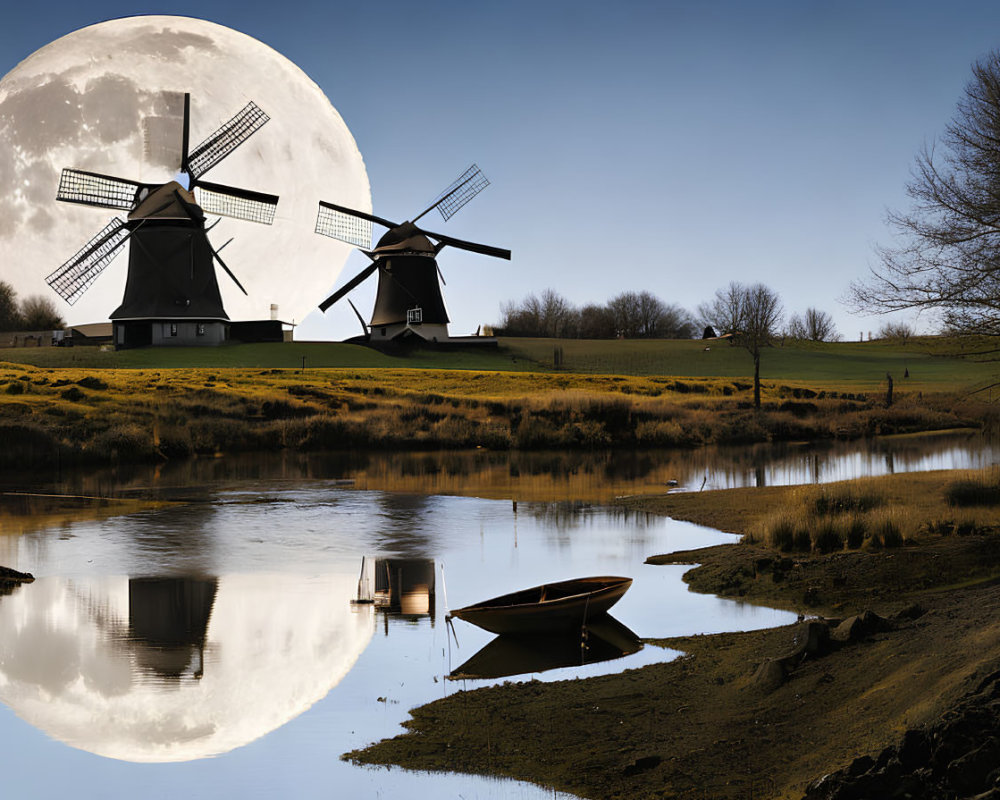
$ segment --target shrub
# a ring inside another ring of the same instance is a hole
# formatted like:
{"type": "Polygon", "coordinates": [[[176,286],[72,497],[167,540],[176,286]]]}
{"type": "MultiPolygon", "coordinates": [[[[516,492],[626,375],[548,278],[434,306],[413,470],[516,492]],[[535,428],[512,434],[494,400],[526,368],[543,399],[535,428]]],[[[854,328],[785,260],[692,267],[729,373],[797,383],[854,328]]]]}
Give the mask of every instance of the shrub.
{"type": "Polygon", "coordinates": [[[822,489],[812,504],[812,510],[818,516],[824,516],[845,513],[861,513],[870,511],[885,504],[885,497],[874,492],[864,492],[850,486],[836,486],[822,489]]]}
{"type": "Polygon", "coordinates": [[[60,396],[64,399],[73,402],[77,402],[84,399],[87,396],[77,386],[72,386],[63,391],[60,396]]]}
{"type": "Polygon", "coordinates": [[[790,552],[793,548],[794,543],[795,525],[794,521],[787,515],[780,515],[765,525],[763,540],[770,546],[785,552],[790,552]]]}
{"type": "Polygon", "coordinates": [[[974,506],[992,506],[1000,504],[1000,483],[979,479],[971,478],[953,481],[945,488],[945,498],[949,505],[961,507],[974,506]]]}
{"type": "Polygon", "coordinates": [[[966,514],[956,519],[954,529],[955,534],[962,536],[971,535],[977,532],[979,528],[978,520],[974,517],[966,514]]]}
{"type": "Polygon", "coordinates": [[[15,422],[0,421],[0,441],[4,442],[0,450],[0,464],[7,466],[21,466],[27,463],[49,463],[57,459],[60,451],[60,444],[50,431],[30,421],[19,420],[15,422]]]}
{"type": "Polygon", "coordinates": [[[18,395],[23,394],[25,390],[25,386],[23,382],[16,380],[8,383],[5,390],[7,394],[14,395],[18,395]]]}
{"type": "Polygon", "coordinates": [[[87,451],[103,460],[132,462],[149,460],[156,455],[153,439],[149,431],[132,424],[115,425],[97,435],[87,446],[87,451]]]}
{"type": "Polygon", "coordinates": [[[891,515],[885,514],[872,519],[871,534],[871,542],[874,547],[892,548],[902,546],[903,538],[898,522],[891,515]]]}
{"type": "Polygon", "coordinates": [[[859,515],[852,515],[849,519],[847,523],[846,543],[848,548],[853,549],[857,549],[861,548],[864,542],[866,534],[866,526],[864,518],[859,515]]]}
{"type": "Polygon", "coordinates": [[[837,550],[843,549],[844,544],[844,540],[837,522],[831,519],[825,519],[820,521],[815,525],[812,540],[813,548],[819,552],[823,553],[827,553],[837,550]]]}

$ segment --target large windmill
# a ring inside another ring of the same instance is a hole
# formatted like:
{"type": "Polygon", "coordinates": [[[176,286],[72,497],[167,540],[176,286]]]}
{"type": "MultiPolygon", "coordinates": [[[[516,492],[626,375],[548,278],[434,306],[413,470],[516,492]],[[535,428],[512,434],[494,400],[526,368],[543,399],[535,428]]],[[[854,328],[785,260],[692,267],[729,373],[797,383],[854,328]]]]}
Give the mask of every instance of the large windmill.
{"type": "MultiPolygon", "coordinates": [[[[265,224],[273,222],[278,196],[207,182],[201,177],[228,156],[270,119],[253,101],[193,150],[189,150],[190,95],[184,94],[180,148],[166,144],[180,174],[186,176],[187,188],[175,180],[161,184],[151,184],[69,168],[62,170],[57,200],[128,212],[124,219],[117,215],[75,255],[47,277],[47,283],[71,305],[75,303],[122,250],[126,242],[131,242],[125,291],[121,305],[111,313],[116,347],[127,347],[154,344],[216,344],[225,339],[228,317],[224,309],[214,267],[216,261],[245,295],[245,290],[208,239],[204,212],[265,224]]],[[[147,149],[156,144],[156,129],[148,124],[145,132],[147,149]]]]}
{"type": "Polygon", "coordinates": [[[427,208],[412,220],[398,224],[374,215],[323,201],[319,203],[316,232],[358,246],[373,262],[319,305],[324,312],[378,270],[379,280],[374,308],[368,324],[358,315],[372,343],[388,342],[414,336],[429,342],[457,341],[449,336],[447,326],[449,320],[441,292],[436,256],[446,246],[509,260],[512,253],[508,250],[462,240],[417,227],[416,221],[435,208],[446,221],[488,185],[488,181],[476,165],[472,165],[427,208]],[[372,222],[388,229],[375,248],[371,248],[372,222]]]}

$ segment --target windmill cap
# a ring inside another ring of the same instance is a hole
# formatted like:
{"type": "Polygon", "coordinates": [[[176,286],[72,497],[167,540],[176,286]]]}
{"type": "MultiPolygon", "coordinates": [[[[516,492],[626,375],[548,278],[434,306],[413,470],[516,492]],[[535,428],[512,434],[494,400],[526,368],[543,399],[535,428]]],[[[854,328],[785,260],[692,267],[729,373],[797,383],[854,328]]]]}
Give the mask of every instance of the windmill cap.
{"type": "Polygon", "coordinates": [[[432,256],[436,255],[436,249],[425,234],[411,222],[405,222],[389,230],[382,236],[373,252],[377,254],[395,254],[407,252],[432,256]]]}
{"type": "Polygon", "coordinates": [[[142,187],[139,191],[137,206],[128,214],[128,220],[151,219],[174,220],[193,220],[192,211],[181,202],[181,198],[190,206],[198,207],[193,194],[174,180],[156,188],[142,187]],[[149,193],[143,197],[144,191],[149,193]]]}

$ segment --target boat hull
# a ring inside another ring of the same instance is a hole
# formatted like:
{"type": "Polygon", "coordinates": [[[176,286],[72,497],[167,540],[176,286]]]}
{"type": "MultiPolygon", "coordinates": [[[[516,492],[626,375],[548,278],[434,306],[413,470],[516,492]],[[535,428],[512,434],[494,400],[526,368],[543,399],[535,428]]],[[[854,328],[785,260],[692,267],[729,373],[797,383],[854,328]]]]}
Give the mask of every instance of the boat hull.
{"type": "Polygon", "coordinates": [[[590,620],[605,614],[625,593],[631,585],[632,578],[601,576],[546,584],[495,598],[453,611],[451,615],[489,631],[500,634],[520,634],[578,630],[590,620]]]}
{"type": "Polygon", "coordinates": [[[586,627],[586,637],[581,636],[581,630],[565,632],[546,632],[538,634],[500,635],[496,637],[448,676],[450,680],[491,679],[542,672],[569,667],[578,667],[618,659],[643,649],[643,643],[635,633],[607,613],[589,621],[586,627]]]}

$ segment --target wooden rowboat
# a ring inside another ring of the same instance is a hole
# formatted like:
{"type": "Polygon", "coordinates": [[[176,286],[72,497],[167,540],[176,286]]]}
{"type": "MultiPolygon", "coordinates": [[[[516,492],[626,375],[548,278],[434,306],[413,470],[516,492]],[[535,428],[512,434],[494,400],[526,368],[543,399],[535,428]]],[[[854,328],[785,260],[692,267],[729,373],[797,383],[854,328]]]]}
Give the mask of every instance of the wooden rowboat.
{"type": "Polygon", "coordinates": [[[451,615],[497,634],[515,634],[578,630],[589,620],[606,613],[624,594],[632,583],[632,578],[606,576],[580,578],[542,585],[504,595],[453,611],[451,615]]]}

